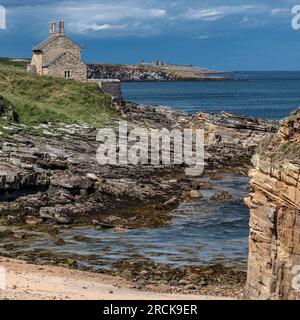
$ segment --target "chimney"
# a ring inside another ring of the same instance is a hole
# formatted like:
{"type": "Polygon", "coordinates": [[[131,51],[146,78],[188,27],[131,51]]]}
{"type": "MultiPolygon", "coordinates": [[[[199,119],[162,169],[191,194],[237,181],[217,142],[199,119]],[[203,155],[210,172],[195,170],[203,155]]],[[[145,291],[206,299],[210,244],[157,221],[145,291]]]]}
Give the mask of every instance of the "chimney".
{"type": "Polygon", "coordinates": [[[50,23],[50,28],[49,35],[57,34],[56,33],[56,23],[52,20],[50,23]]]}
{"type": "Polygon", "coordinates": [[[59,23],[59,33],[60,35],[64,35],[65,33],[64,21],[62,20],[60,20],[59,23]]]}

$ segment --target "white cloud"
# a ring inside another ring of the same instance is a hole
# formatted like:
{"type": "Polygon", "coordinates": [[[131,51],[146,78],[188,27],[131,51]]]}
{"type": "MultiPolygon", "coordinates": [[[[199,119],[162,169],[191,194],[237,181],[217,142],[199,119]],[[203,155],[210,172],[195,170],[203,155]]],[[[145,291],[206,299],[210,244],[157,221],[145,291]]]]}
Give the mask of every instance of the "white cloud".
{"type": "Polygon", "coordinates": [[[210,21],[214,21],[219,19],[223,14],[224,13],[220,10],[216,9],[210,9],[196,10],[189,9],[185,16],[188,19],[203,20],[210,21]]]}
{"type": "Polygon", "coordinates": [[[11,7],[10,12],[13,28],[17,29],[17,25],[36,17],[33,23],[41,25],[44,24],[43,30],[50,19],[57,19],[62,18],[66,21],[67,32],[80,34],[89,32],[90,35],[95,34],[112,36],[114,33],[119,36],[126,35],[134,35],[143,36],[156,34],[160,32],[158,25],[168,14],[164,7],[152,1],[127,0],[123,1],[95,1],[91,0],[78,2],[74,0],[70,1],[65,1],[49,3],[45,4],[11,7]]]}
{"type": "Polygon", "coordinates": [[[211,36],[209,35],[200,35],[196,37],[196,39],[201,40],[207,40],[211,38],[211,36]]]}
{"type": "Polygon", "coordinates": [[[195,20],[212,21],[216,21],[227,16],[254,13],[259,13],[263,11],[265,11],[266,7],[265,6],[255,5],[243,5],[239,6],[222,6],[210,8],[198,9],[189,8],[187,12],[182,16],[186,19],[195,20]]]}
{"type": "Polygon", "coordinates": [[[290,14],[291,10],[290,8],[275,8],[271,10],[271,15],[277,16],[278,15],[290,14]]]}
{"type": "Polygon", "coordinates": [[[70,27],[70,30],[76,31],[82,33],[80,32],[92,31],[96,31],[115,30],[123,30],[127,29],[128,25],[128,24],[119,25],[105,24],[89,23],[91,24],[79,23],[70,23],[69,22],[68,27],[70,27]]]}
{"type": "Polygon", "coordinates": [[[266,24],[266,20],[264,19],[260,19],[256,17],[245,17],[239,22],[244,26],[250,28],[258,28],[264,26],[266,24]]]}
{"type": "Polygon", "coordinates": [[[229,16],[228,25],[233,31],[238,23],[240,27],[261,27],[260,20],[266,23],[279,23],[278,15],[283,16],[289,8],[284,8],[277,4],[270,5],[265,3],[249,5],[222,5],[226,0],[205,1],[193,0],[176,0],[172,1],[150,0],[124,0],[120,1],[114,0],[73,0],[63,1],[37,0],[34,5],[32,0],[26,0],[26,5],[21,5],[8,7],[10,30],[16,31],[25,30],[41,34],[38,36],[45,36],[48,20],[62,18],[66,21],[67,32],[71,34],[82,34],[86,36],[107,37],[133,36],[144,37],[156,35],[161,33],[171,35],[178,34],[191,36],[196,38],[198,34],[214,34],[221,31],[224,26],[217,22],[229,16]],[[205,5],[212,2],[222,4],[213,6],[205,5]]]}

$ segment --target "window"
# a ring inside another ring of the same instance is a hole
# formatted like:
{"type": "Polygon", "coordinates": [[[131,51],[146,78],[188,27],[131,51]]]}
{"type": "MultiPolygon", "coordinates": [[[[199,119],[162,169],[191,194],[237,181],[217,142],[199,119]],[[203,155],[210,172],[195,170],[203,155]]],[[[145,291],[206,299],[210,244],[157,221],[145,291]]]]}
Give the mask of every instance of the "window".
{"type": "Polygon", "coordinates": [[[71,72],[69,71],[65,71],[64,74],[65,74],[65,78],[69,79],[71,76],[71,72]]]}

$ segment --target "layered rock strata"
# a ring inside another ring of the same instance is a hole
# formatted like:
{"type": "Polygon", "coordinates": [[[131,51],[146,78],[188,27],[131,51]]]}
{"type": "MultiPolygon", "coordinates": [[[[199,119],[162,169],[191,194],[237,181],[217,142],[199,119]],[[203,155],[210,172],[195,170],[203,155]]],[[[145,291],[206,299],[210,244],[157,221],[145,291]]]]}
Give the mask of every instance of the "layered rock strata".
{"type": "Polygon", "coordinates": [[[281,122],[277,133],[262,143],[253,159],[254,169],[250,171],[252,192],[245,202],[251,210],[250,221],[249,252],[248,272],[245,293],[246,298],[255,299],[300,299],[300,281],[298,281],[300,272],[300,110],[281,122]]]}

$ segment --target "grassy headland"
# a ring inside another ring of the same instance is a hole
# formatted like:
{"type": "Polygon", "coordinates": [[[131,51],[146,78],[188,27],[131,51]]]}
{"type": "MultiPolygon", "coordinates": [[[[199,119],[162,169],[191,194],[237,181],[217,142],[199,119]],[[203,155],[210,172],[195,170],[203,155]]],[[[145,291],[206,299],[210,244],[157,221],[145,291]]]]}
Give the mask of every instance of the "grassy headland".
{"type": "Polygon", "coordinates": [[[50,77],[44,77],[28,74],[26,71],[26,62],[20,61],[12,61],[6,58],[0,58],[0,95],[12,103],[17,114],[19,122],[25,124],[29,125],[52,122],[77,123],[84,123],[98,127],[102,126],[118,115],[111,107],[111,99],[109,95],[101,93],[96,83],[83,83],[73,80],[67,80],[62,78],[50,77]]]}

